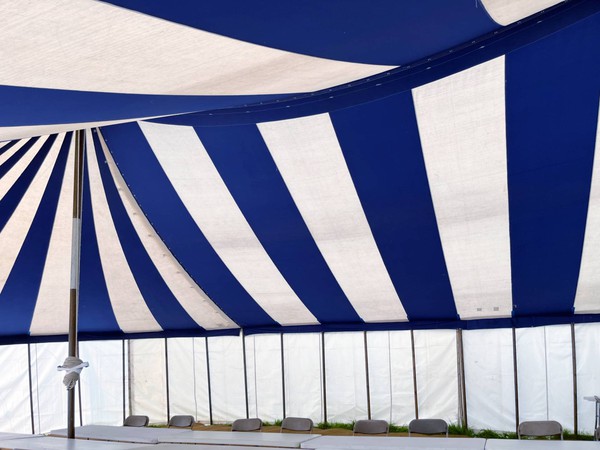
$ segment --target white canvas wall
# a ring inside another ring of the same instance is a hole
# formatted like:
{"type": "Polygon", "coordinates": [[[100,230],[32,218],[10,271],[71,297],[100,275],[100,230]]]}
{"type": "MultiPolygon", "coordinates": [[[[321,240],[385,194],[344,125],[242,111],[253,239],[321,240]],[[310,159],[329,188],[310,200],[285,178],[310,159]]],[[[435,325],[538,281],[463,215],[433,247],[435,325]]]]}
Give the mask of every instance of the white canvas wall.
{"type": "Polygon", "coordinates": [[[594,402],[586,401],[583,397],[596,395],[600,397],[600,324],[581,324],[575,326],[577,369],[578,411],[579,429],[592,434],[594,427],[594,402]]]}
{"type": "Polygon", "coordinates": [[[247,368],[249,407],[249,417],[259,417],[264,421],[272,422],[283,418],[283,405],[282,398],[283,392],[280,335],[275,334],[271,335],[253,335],[246,338],[247,368]]]}
{"type": "Polygon", "coordinates": [[[166,388],[165,339],[147,339],[145,340],[131,340],[129,357],[131,414],[150,416],[150,423],[166,423],[167,419],[166,404],[167,406],[166,388]]]}
{"type": "Polygon", "coordinates": [[[284,357],[285,375],[286,409],[287,416],[304,417],[309,417],[316,423],[323,421],[321,343],[321,335],[317,333],[310,333],[306,334],[284,334],[284,357]]]}
{"type": "Polygon", "coordinates": [[[0,409],[0,431],[10,431],[24,433],[32,433],[30,400],[29,377],[27,368],[28,362],[28,349],[27,345],[9,345],[0,347],[0,365],[5,368],[0,379],[0,403],[2,406],[0,409]]]}
{"type": "Polygon", "coordinates": [[[516,430],[515,415],[515,398],[513,360],[512,329],[495,329],[493,330],[467,330],[463,331],[464,362],[468,423],[472,428],[511,431],[516,430]]]}

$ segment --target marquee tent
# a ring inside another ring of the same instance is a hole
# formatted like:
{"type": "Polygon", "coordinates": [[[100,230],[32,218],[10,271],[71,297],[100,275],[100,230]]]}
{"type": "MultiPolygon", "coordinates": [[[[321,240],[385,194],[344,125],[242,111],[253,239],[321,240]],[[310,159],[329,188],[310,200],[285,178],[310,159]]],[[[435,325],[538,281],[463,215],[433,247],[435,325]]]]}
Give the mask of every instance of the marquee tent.
{"type": "Polygon", "coordinates": [[[67,333],[71,268],[74,130],[86,129],[79,297],[79,333],[83,340],[224,336],[306,332],[501,329],[600,322],[600,167],[593,157],[599,146],[598,115],[600,87],[600,2],[593,0],[471,0],[248,2],[243,0],[156,2],[134,0],[0,1],[0,262],[0,341],[7,344],[62,341],[67,333]]]}

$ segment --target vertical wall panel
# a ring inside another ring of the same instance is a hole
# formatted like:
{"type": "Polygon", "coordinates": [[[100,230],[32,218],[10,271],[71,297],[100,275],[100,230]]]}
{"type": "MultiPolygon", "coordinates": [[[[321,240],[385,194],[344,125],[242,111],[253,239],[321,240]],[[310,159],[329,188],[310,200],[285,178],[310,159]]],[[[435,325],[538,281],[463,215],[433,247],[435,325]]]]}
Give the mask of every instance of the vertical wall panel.
{"type": "Polygon", "coordinates": [[[513,431],[515,427],[515,397],[513,368],[512,335],[511,329],[494,329],[490,330],[463,330],[465,376],[468,422],[470,427],[477,429],[489,429],[505,431],[513,431]]]}
{"type": "Polygon", "coordinates": [[[211,389],[213,409],[213,418],[215,422],[231,422],[236,419],[246,417],[245,402],[242,345],[241,337],[235,336],[223,336],[221,337],[212,337],[208,339],[211,380],[211,389]]]}
{"type": "Polygon", "coordinates": [[[426,330],[414,332],[417,376],[417,388],[419,411],[419,418],[442,418],[449,422],[456,423],[458,418],[458,392],[456,334],[454,330],[426,330]]]}
{"type": "Polygon", "coordinates": [[[392,375],[391,383],[392,393],[392,423],[403,425],[407,425],[411,420],[415,418],[414,401],[414,389],[413,378],[412,357],[411,340],[409,331],[392,331],[389,333],[390,341],[391,371],[392,375]]]}
{"type": "Polygon", "coordinates": [[[600,396],[600,359],[599,355],[600,343],[600,324],[580,324],[575,326],[576,343],[577,363],[578,403],[578,418],[579,432],[592,434],[594,430],[595,403],[584,399],[586,397],[595,395],[600,396]]]}
{"type": "Polygon", "coordinates": [[[520,421],[541,420],[548,420],[547,395],[546,385],[547,369],[545,354],[545,343],[544,328],[540,327],[538,328],[524,328],[516,330],[517,359],[518,375],[519,413],[520,421]]]}
{"type": "MultiPolygon", "coordinates": [[[[36,433],[42,433],[67,426],[67,393],[62,382],[64,372],[57,372],[57,366],[62,364],[68,353],[67,343],[45,343],[32,345],[32,371],[34,395],[34,412],[36,433]]],[[[76,396],[76,424],[78,424],[78,400],[76,396]]]]}
{"type": "Polygon", "coordinates": [[[271,422],[283,418],[282,397],[282,381],[280,336],[276,334],[267,334],[265,335],[253,335],[246,338],[247,365],[248,377],[249,405],[250,417],[258,417],[265,421],[271,422]]]}
{"type": "Polygon", "coordinates": [[[195,384],[194,357],[194,345],[193,338],[175,338],[167,340],[168,346],[169,386],[170,415],[191,415],[196,417],[195,384]]]}
{"type": "Polygon", "coordinates": [[[548,372],[548,415],[551,419],[559,421],[564,427],[572,431],[574,430],[573,379],[571,334],[570,325],[546,326],[546,353],[548,372]]]}
{"type": "Polygon", "coordinates": [[[83,419],[83,424],[122,425],[122,410],[123,388],[122,379],[123,375],[122,366],[122,341],[95,341],[91,342],[81,342],[79,346],[80,358],[90,363],[89,367],[83,370],[80,378],[83,419]]]}
{"type": "Polygon", "coordinates": [[[309,417],[316,423],[323,421],[322,408],[322,388],[321,384],[322,376],[321,367],[320,334],[316,333],[306,334],[287,334],[283,335],[284,349],[285,381],[286,395],[286,416],[309,417]]]}
{"type": "Polygon", "coordinates": [[[150,417],[150,423],[167,423],[166,377],[164,339],[130,340],[130,394],[132,414],[146,415],[150,417]]]}
{"type": "Polygon", "coordinates": [[[363,334],[359,332],[353,333],[325,333],[327,400],[328,422],[350,422],[354,420],[367,418],[367,403],[364,346],[363,334]]]}
{"type": "Polygon", "coordinates": [[[392,423],[392,380],[390,346],[389,332],[367,332],[367,340],[368,357],[371,409],[372,419],[382,419],[392,423]]]}
{"type": "Polygon", "coordinates": [[[9,345],[7,346],[0,346],[0,366],[6,368],[0,378],[0,403],[2,406],[0,409],[0,431],[5,431],[25,433],[31,433],[31,422],[29,389],[27,345],[9,345]]]}

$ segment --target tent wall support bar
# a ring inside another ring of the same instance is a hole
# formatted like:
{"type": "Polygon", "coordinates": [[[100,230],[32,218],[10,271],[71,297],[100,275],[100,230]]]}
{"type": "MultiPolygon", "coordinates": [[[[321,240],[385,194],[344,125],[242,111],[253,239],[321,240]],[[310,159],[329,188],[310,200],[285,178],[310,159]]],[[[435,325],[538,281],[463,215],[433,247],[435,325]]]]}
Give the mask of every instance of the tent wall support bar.
{"type": "MultiPolygon", "coordinates": [[[[74,176],[73,199],[73,216],[71,266],[71,278],[69,312],[68,355],[72,357],[77,357],[78,294],[79,282],[80,259],[81,243],[81,221],[83,174],[84,146],[85,135],[83,130],[77,130],[75,133],[75,153],[74,176]]],[[[68,405],[67,434],[68,438],[75,438],[75,389],[68,389],[68,405]]]]}
{"type": "Polygon", "coordinates": [[[170,401],[169,378],[169,368],[168,345],[168,339],[166,338],[164,339],[165,359],[165,367],[166,389],[166,405],[167,419],[167,423],[170,419],[170,401]]]}
{"type": "Polygon", "coordinates": [[[325,345],[325,333],[321,331],[321,346],[322,368],[322,384],[323,406],[323,419],[324,423],[328,423],[327,412],[327,400],[326,377],[326,368],[325,345]]]}
{"type": "Polygon", "coordinates": [[[131,384],[130,380],[131,380],[132,365],[131,344],[131,340],[127,340],[127,362],[128,364],[127,369],[128,369],[127,373],[128,377],[127,388],[129,401],[128,408],[128,413],[129,415],[133,413],[133,400],[132,395],[131,384]]]}
{"type": "Polygon", "coordinates": [[[513,372],[514,380],[515,402],[515,413],[516,427],[515,429],[518,434],[518,429],[520,421],[519,414],[519,405],[518,382],[518,378],[517,355],[516,336],[516,332],[515,328],[512,328],[512,334],[513,356],[513,372]]]}
{"type": "Polygon", "coordinates": [[[241,332],[242,351],[243,361],[244,387],[245,403],[246,418],[249,418],[249,407],[248,384],[247,363],[245,337],[243,330],[241,332]]]}
{"type": "Polygon", "coordinates": [[[415,415],[416,420],[419,418],[418,403],[417,375],[416,368],[416,360],[414,340],[414,332],[411,328],[410,332],[411,342],[412,361],[413,379],[413,393],[414,397],[415,415]]]}
{"type": "Polygon", "coordinates": [[[286,395],[285,374],[284,341],[283,333],[280,333],[280,339],[281,361],[281,366],[282,388],[282,406],[283,418],[286,419],[286,395]]]}
{"type": "Polygon", "coordinates": [[[207,379],[208,395],[209,417],[209,422],[211,426],[213,423],[213,413],[212,404],[211,381],[210,363],[209,352],[208,339],[209,338],[205,337],[205,351],[206,357],[207,379]]]}
{"type": "Polygon", "coordinates": [[[575,436],[578,436],[578,406],[577,371],[576,344],[575,325],[571,322],[571,336],[572,358],[573,384],[573,394],[574,416],[574,432],[575,436]]]}
{"type": "Polygon", "coordinates": [[[126,351],[125,338],[122,341],[122,412],[123,424],[126,417],[126,356],[125,349],[126,351]]]}
{"type": "Polygon", "coordinates": [[[364,342],[365,368],[366,383],[367,405],[367,412],[368,420],[371,420],[371,405],[370,386],[369,371],[368,348],[368,341],[367,332],[365,331],[363,332],[364,342]]]}
{"type": "Polygon", "coordinates": [[[460,405],[460,414],[461,424],[464,429],[468,428],[468,417],[467,410],[466,389],[465,370],[464,361],[464,350],[462,329],[456,329],[457,354],[458,376],[458,382],[460,405]]]}
{"type": "Polygon", "coordinates": [[[35,422],[34,418],[33,397],[33,387],[31,369],[31,346],[28,342],[27,346],[28,360],[28,369],[29,391],[30,414],[31,418],[31,426],[32,434],[35,434],[35,422]]]}

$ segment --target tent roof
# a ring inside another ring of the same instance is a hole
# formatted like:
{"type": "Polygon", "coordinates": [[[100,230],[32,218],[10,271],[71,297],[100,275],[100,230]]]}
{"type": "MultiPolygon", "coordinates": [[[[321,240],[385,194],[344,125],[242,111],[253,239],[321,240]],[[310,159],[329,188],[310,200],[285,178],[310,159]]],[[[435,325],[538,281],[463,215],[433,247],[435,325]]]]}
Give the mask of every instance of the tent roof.
{"type": "Polygon", "coordinates": [[[599,320],[600,195],[594,159],[598,128],[600,3],[589,0],[563,2],[487,0],[385,2],[376,6],[359,1],[284,3],[272,1],[169,2],[59,0],[47,3],[8,2],[0,13],[7,25],[0,31],[3,65],[0,69],[0,95],[7,107],[0,114],[0,200],[0,340],[55,339],[67,331],[70,266],[73,129],[87,128],[82,240],[79,326],[83,338],[256,332],[522,326],[599,320]]]}

